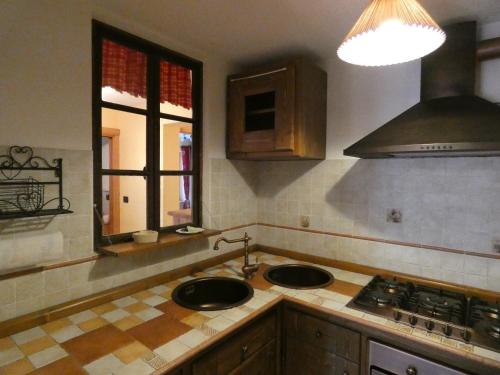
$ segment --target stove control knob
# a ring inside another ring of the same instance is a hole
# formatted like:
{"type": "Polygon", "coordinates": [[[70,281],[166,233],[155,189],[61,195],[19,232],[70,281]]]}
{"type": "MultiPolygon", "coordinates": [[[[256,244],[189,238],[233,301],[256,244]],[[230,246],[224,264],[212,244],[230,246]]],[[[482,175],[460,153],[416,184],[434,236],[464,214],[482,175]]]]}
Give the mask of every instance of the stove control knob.
{"type": "Polygon", "coordinates": [[[425,322],[425,326],[428,331],[432,331],[434,329],[435,325],[435,323],[431,320],[425,322]]]}
{"type": "Polygon", "coordinates": [[[443,333],[447,336],[451,336],[452,332],[452,327],[450,325],[446,325],[442,327],[442,329],[443,333]]]}
{"type": "Polygon", "coordinates": [[[471,338],[471,332],[469,330],[465,329],[464,329],[461,334],[461,335],[464,340],[464,341],[469,342],[471,338]]]}
{"type": "Polygon", "coordinates": [[[397,311],[394,311],[393,314],[395,320],[398,321],[402,318],[402,316],[401,312],[397,311]]]}
{"type": "Polygon", "coordinates": [[[416,324],[418,320],[418,318],[416,316],[412,315],[408,318],[410,324],[412,325],[416,325],[416,324]]]}

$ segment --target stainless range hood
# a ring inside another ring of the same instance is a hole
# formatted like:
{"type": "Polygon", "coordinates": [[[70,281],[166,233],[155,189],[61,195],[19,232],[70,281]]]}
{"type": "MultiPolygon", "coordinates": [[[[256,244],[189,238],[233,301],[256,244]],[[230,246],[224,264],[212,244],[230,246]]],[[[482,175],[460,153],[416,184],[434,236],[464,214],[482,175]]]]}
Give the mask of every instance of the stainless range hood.
{"type": "Polygon", "coordinates": [[[474,95],[476,68],[476,22],[466,22],[443,28],[448,36],[444,45],[434,53],[422,59],[421,72],[421,102],[417,104],[343,151],[344,155],[365,158],[468,156],[500,156],[500,106],[478,97],[474,95]]]}

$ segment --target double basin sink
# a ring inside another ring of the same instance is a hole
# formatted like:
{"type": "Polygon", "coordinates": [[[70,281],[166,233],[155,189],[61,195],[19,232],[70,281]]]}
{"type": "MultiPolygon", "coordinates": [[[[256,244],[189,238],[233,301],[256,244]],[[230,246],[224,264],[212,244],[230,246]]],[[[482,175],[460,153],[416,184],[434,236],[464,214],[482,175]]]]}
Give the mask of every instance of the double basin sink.
{"type": "MultiPolygon", "coordinates": [[[[228,309],[242,305],[252,298],[254,293],[253,288],[246,282],[238,279],[227,277],[205,277],[188,281],[177,286],[172,294],[173,300],[178,304],[189,309],[201,311],[221,310],[228,309]]],[[[308,265],[296,264],[290,264],[288,265],[281,265],[268,268],[264,274],[264,278],[269,282],[273,284],[288,288],[297,289],[312,289],[325,287],[333,283],[334,278],[331,273],[320,268],[308,265]]]]}

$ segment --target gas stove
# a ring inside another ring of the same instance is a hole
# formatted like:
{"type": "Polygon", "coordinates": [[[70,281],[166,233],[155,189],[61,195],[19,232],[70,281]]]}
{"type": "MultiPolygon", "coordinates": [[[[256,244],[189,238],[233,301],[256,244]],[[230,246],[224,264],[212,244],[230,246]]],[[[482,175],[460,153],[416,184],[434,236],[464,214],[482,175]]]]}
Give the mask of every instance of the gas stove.
{"type": "Polygon", "coordinates": [[[347,306],[352,308],[388,318],[403,324],[424,329],[428,332],[470,343],[500,352],[500,303],[482,300],[476,297],[469,298],[464,294],[402,281],[395,279],[385,279],[380,276],[375,276],[347,306]]]}

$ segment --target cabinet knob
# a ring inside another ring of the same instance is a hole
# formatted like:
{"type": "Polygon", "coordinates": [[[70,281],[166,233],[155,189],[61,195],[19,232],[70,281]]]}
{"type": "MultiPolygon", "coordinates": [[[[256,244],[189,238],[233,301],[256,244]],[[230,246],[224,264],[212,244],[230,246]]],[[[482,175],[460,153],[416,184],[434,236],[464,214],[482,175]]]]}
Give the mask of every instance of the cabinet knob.
{"type": "Polygon", "coordinates": [[[343,375],[349,375],[349,372],[346,370],[344,370],[342,374],[343,375]]]}
{"type": "Polygon", "coordinates": [[[317,338],[321,338],[322,337],[322,333],[319,329],[317,330],[316,331],[315,335],[317,338]]]}
{"type": "Polygon", "coordinates": [[[406,371],[406,374],[409,375],[417,375],[418,371],[417,370],[414,366],[409,366],[406,371]]]}
{"type": "Polygon", "coordinates": [[[245,345],[243,347],[242,345],[241,351],[241,355],[242,359],[244,358],[248,351],[248,347],[249,346],[245,345]]]}

